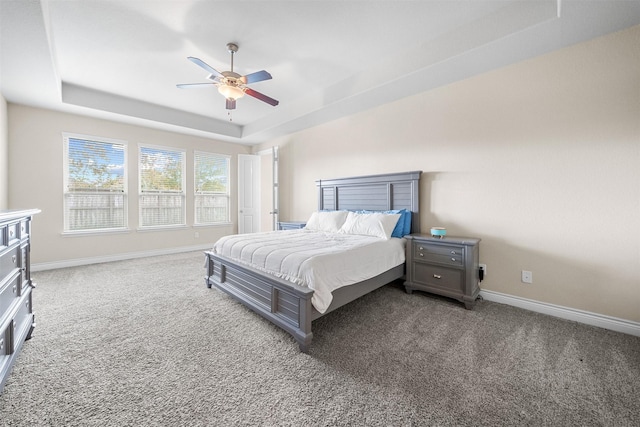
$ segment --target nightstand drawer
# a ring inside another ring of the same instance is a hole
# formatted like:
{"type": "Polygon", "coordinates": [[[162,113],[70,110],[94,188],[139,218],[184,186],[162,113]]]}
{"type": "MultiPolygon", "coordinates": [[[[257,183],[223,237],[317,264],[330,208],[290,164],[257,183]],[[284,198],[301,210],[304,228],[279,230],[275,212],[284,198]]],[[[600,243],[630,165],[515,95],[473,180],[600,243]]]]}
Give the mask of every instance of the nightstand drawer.
{"type": "Polygon", "coordinates": [[[457,246],[445,245],[432,245],[419,242],[413,242],[414,247],[415,261],[433,262],[462,268],[464,265],[464,253],[463,248],[457,246]]]}
{"type": "Polygon", "coordinates": [[[464,291],[464,274],[463,270],[434,266],[429,264],[417,263],[413,263],[411,268],[413,269],[412,274],[414,283],[426,285],[460,293],[464,291]]]}
{"type": "Polygon", "coordinates": [[[455,245],[438,244],[428,243],[418,241],[414,241],[414,249],[416,252],[420,252],[432,254],[445,255],[449,255],[457,257],[462,257],[464,254],[464,247],[455,245]]]}
{"type": "Polygon", "coordinates": [[[306,223],[301,221],[280,221],[282,222],[278,222],[278,230],[286,230],[301,229],[305,227],[306,223]]]}

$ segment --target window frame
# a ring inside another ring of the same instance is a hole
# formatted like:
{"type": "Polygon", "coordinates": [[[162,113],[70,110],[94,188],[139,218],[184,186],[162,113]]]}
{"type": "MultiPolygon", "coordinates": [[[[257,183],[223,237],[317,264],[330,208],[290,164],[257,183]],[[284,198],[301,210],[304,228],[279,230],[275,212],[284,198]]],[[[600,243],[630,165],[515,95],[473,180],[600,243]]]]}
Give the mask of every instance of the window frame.
{"type": "Polygon", "coordinates": [[[128,141],[117,139],[90,135],[67,132],[62,132],[63,146],[63,201],[62,205],[63,215],[63,235],[79,235],[128,232],[129,228],[128,218],[129,208],[128,173],[128,141]],[[69,215],[68,204],[68,199],[70,194],[81,194],[81,191],[69,191],[70,174],[69,165],[69,147],[70,139],[85,141],[101,144],[119,145],[122,146],[123,157],[122,170],[122,191],[101,191],[83,192],[86,194],[91,194],[95,195],[102,194],[122,194],[122,226],[116,226],[93,228],[69,229],[71,219],[69,215]]]}
{"type": "Polygon", "coordinates": [[[223,154],[199,150],[194,150],[193,159],[193,184],[194,182],[193,193],[194,197],[193,204],[194,212],[193,214],[194,226],[217,226],[222,225],[226,226],[231,224],[231,156],[223,154]],[[198,190],[198,163],[197,159],[199,155],[222,158],[226,160],[226,193],[207,191],[203,192],[198,190]],[[201,198],[201,196],[206,196],[223,197],[226,199],[226,219],[223,221],[218,221],[202,222],[198,217],[198,202],[201,198]]]}
{"type": "Polygon", "coordinates": [[[142,231],[149,230],[157,230],[183,228],[187,226],[186,221],[186,165],[187,161],[186,150],[181,148],[158,145],[142,143],[138,143],[137,158],[138,190],[138,230],[142,231]],[[181,190],[178,192],[164,192],[159,190],[156,194],[179,194],[181,201],[181,223],[165,224],[158,224],[144,225],[144,221],[142,197],[152,193],[148,192],[143,192],[142,185],[142,174],[143,170],[142,163],[142,153],[144,148],[149,149],[175,153],[179,153],[181,158],[181,190]]]}

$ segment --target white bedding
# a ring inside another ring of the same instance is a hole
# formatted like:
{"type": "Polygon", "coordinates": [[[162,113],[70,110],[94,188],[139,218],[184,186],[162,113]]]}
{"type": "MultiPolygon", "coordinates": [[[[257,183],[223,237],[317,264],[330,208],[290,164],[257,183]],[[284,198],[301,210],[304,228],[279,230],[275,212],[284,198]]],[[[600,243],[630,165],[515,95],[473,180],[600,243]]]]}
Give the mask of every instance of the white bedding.
{"type": "Polygon", "coordinates": [[[324,313],[331,303],[333,290],[374,277],[405,262],[405,239],[393,238],[387,240],[369,236],[322,232],[302,229],[226,236],[216,242],[213,248],[215,253],[235,260],[296,284],[309,287],[315,291],[311,302],[320,313],[324,313]]]}

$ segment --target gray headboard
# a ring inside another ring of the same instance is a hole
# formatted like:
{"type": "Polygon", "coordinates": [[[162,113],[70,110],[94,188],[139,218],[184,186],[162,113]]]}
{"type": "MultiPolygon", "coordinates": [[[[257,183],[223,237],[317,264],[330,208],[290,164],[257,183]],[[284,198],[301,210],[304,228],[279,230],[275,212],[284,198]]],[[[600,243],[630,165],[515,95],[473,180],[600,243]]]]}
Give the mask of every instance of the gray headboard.
{"type": "Polygon", "coordinates": [[[315,181],[318,188],[318,210],[379,210],[406,209],[412,211],[412,233],[420,233],[419,194],[419,183],[421,171],[408,172],[376,175],[320,180],[315,181]]]}

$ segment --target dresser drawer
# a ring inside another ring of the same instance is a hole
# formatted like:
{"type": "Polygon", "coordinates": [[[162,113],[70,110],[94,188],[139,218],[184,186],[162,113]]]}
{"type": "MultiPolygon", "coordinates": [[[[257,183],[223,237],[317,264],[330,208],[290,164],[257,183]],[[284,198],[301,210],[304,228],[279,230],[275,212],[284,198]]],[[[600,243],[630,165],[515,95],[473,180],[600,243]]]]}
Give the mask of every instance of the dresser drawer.
{"type": "Polygon", "coordinates": [[[13,355],[13,351],[11,345],[11,335],[13,327],[13,322],[10,321],[0,324],[0,384],[4,383],[6,377],[11,369],[13,355]]]}
{"type": "Polygon", "coordinates": [[[4,223],[0,225],[0,252],[5,249],[8,245],[8,224],[4,223]]]}
{"type": "Polygon", "coordinates": [[[411,267],[413,270],[412,272],[413,282],[419,284],[435,287],[458,293],[464,292],[464,271],[462,270],[436,266],[424,263],[413,263],[411,267]]]}
{"type": "Polygon", "coordinates": [[[458,267],[463,267],[464,263],[464,251],[462,247],[450,245],[444,245],[426,244],[422,242],[413,242],[413,249],[415,256],[415,261],[422,261],[431,262],[458,267]]]}
{"type": "Polygon", "coordinates": [[[21,256],[19,260],[19,266],[21,273],[21,288],[23,291],[29,283],[30,279],[30,274],[29,251],[30,249],[28,243],[27,245],[22,246],[20,250],[21,256]]]}
{"type": "Polygon", "coordinates": [[[11,322],[7,322],[1,326],[0,333],[0,368],[3,364],[3,360],[8,358],[7,356],[12,353],[11,344],[11,334],[13,323],[11,322]]]}
{"type": "Polygon", "coordinates": [[[17,300],[20,296],[21,289],[20,280],[20,275],[17,270],[14,275],[9,277],[7,281],[0,283],[0,313],[5,313],[15,304],[17,300]]]}
{"type": "Polygon", "coordinates": [[[32,298],[31,289],[28,289],[21,299],[17,311],[13,317],[14,331],[12,341],[13,351],[21,343],[25,340],[32,326],[33,321],[32,308],[32,298]]]}
{"type": "Polygon", "coordinates": [[[7,231],[6,229],[8,244],[9,247],[12,243],[19,241],[20,237],[20,232],[19,234],[20,227],[20,223],[10,223],[7,226],[7,231]]]}
{"type": "Polygon", "coordinates": [[[5,250],[4,252],[0,253],[0,283],[3,283],[5,279],[9,276],[13,275],[16,272],[14,271],[19,269],[21,264],[20,259],[20,248],[21,247],[17,246],[12,249],[5,250]]]}
{"type": "Polygon", "coordinates": [[[25,240],[29,237],[30,229],[30,221],[28,220],[24,220],[20,222],[19,227],[19,236],[18,236],[21,240],[25,240]]]}

